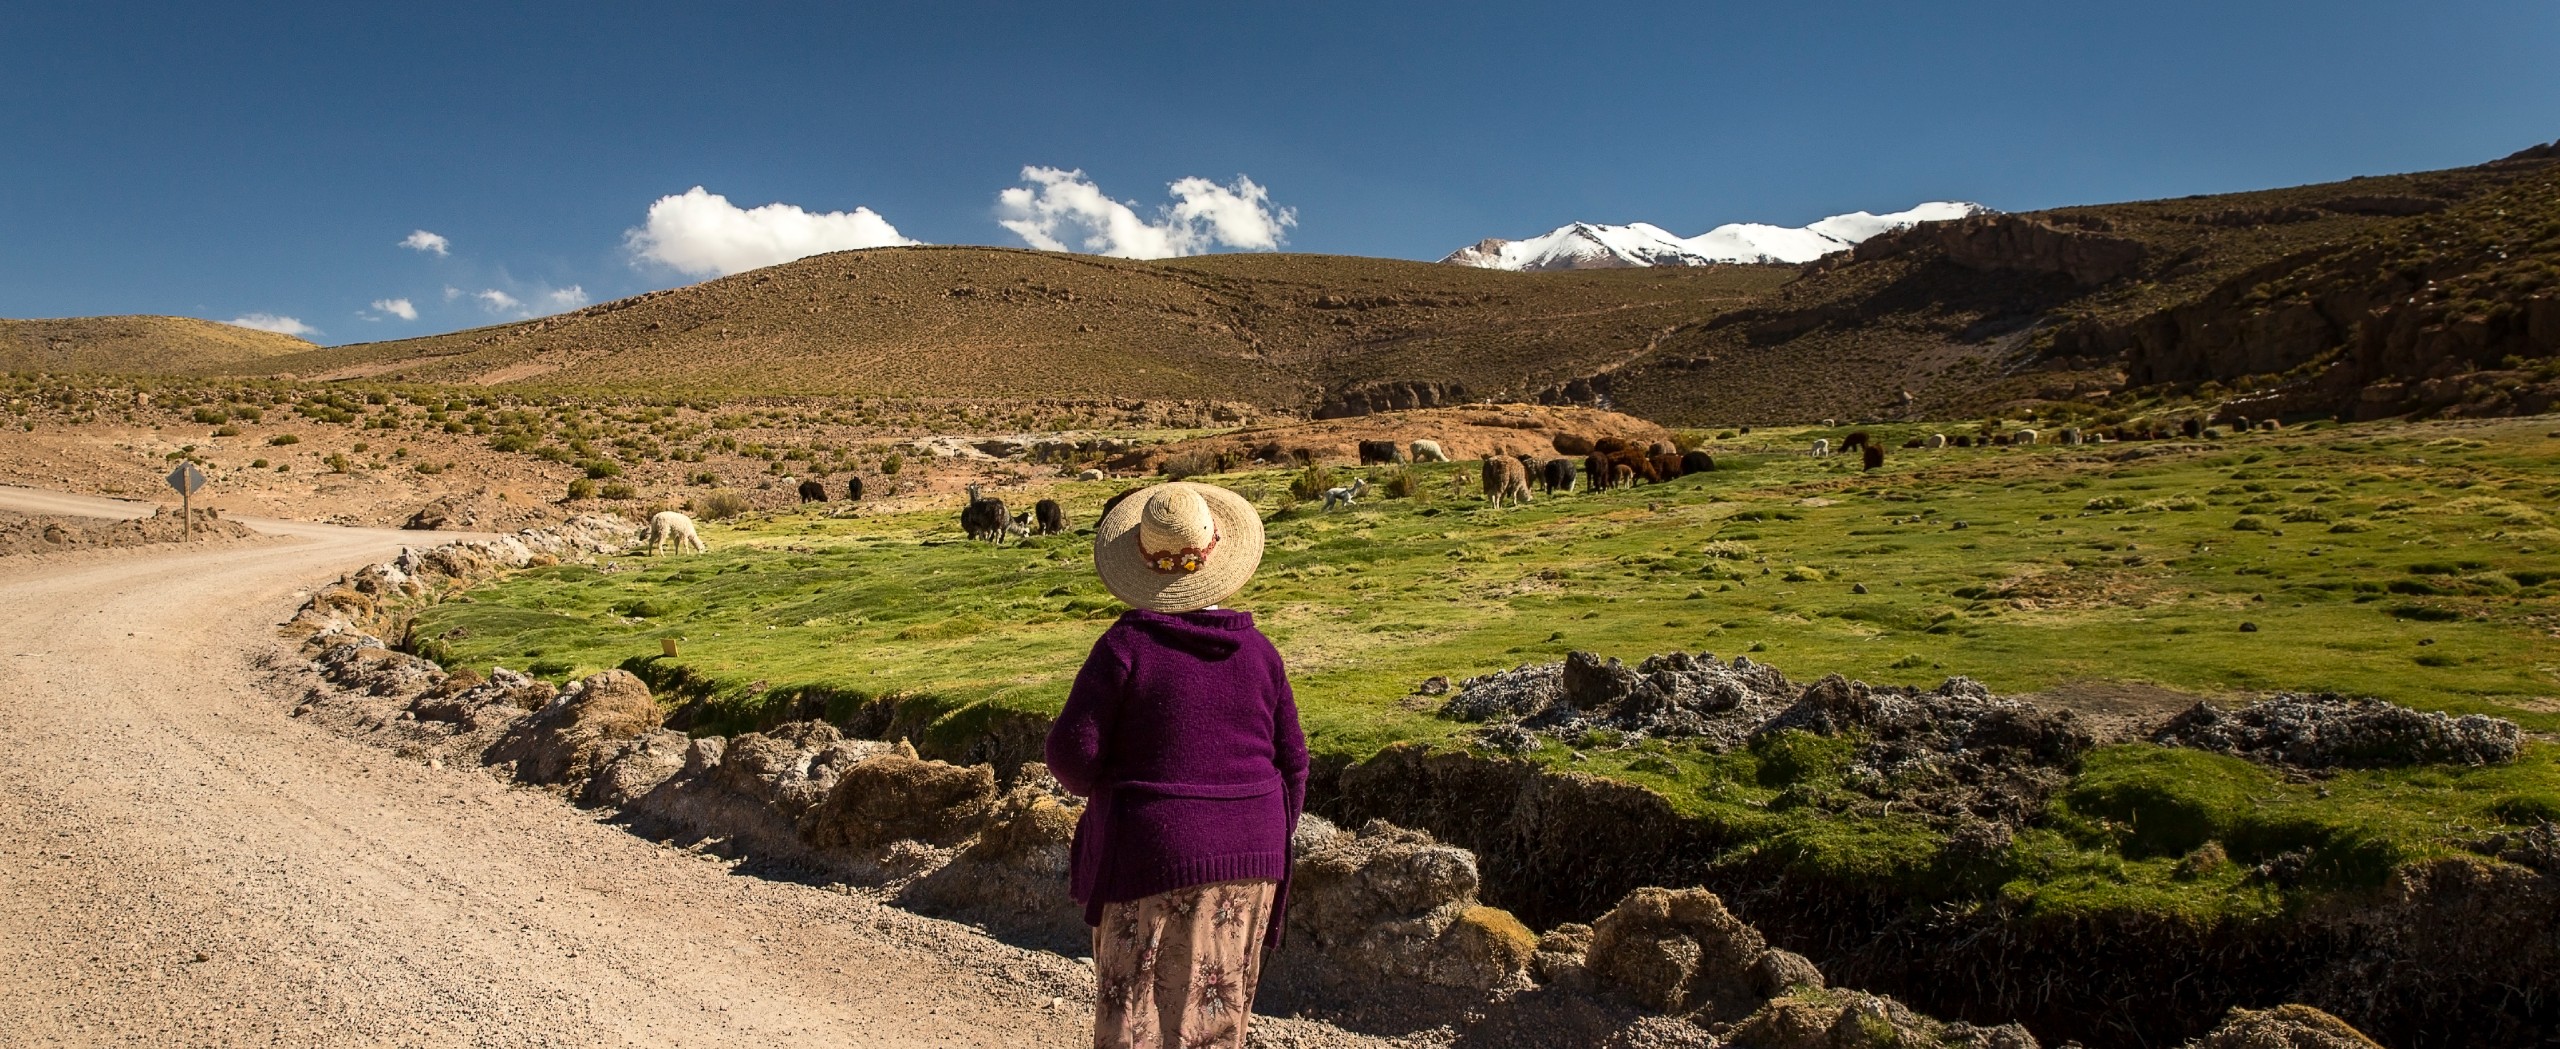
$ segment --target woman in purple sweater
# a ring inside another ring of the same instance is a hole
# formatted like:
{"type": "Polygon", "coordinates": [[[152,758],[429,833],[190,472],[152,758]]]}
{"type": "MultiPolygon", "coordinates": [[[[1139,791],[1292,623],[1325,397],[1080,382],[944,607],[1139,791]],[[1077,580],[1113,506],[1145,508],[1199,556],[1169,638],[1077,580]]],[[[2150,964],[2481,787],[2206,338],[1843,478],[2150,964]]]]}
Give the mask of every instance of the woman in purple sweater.
{"type": "Polygon", "coordinates": [[[1097,528],[1095,565],[1107,589],[1132,607],[1095,644],[1046,743],[1046,759],[1062,785],[1089,799],[1073,842],[1070,889],[1095,931],[1097,1048],[1242,1046],[1263,951],[1279,944],[1290,864],[1288,843],[1302,809],[1309,761],[1282,659],[1246,613],[1216,608],[1250,579],[1263,553],[1263,528],[1250,502],[1217,486],[1172,481],[1119,501],[1097,528]]]}

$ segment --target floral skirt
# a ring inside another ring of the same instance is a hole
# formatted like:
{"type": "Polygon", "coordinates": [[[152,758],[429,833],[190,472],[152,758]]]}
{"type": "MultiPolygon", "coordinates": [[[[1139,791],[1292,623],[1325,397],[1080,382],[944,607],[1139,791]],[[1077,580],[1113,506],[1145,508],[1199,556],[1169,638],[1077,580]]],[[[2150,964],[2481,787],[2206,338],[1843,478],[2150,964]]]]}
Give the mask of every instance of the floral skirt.
{"type": "Polygon", "coordinates": [[[1262,943],[1276,895],[1276,881],[1257,879],[1211,883],[1173,890],[1126,903],[1105,903],[1095,935],[1097,990],[1095,1041],[1096,1049],[1197,1049],[1201,1047],[1242,1047],[1260,969],[1262,943]]]}

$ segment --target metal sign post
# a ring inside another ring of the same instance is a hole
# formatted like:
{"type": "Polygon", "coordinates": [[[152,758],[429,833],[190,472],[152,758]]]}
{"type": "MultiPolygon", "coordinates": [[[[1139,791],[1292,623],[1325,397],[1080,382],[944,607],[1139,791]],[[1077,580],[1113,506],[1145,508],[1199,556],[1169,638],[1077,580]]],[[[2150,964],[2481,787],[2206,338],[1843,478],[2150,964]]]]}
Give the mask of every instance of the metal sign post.
{"type": "Polygon", "coordinates": [[[193,541],[194,535],[191,502],[193,492],[205,486],[208,477],[192,462],[182,462],[166,478],[167,483],[181,494],[185,535],[188,541],[193,541]]]}

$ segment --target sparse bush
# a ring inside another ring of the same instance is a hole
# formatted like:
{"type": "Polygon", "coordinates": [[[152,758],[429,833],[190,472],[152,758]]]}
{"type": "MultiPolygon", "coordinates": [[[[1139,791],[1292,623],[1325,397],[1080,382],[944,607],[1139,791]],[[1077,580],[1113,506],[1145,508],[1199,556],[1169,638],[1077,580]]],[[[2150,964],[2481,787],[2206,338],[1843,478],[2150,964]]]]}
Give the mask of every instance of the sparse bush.
{"type": "Polygon", "coordinates": [[[566,489],[567,498],[573,501],[591,499],[596,496],[596,487],[593,481],[585,478],[571,480],[566,489]]]}
{"type": "Polygon", "coordinates": [[[896,453],[892,453],[883,457],[880,463],[880,473],[884,476],[896,476],[901,470],[904,463],[904,457],[896,453]]]}
{"type": "Polygon", "coordinates": [[[445,466],[431,462],[420,462],[412,466],[413,471],[419,474],[431,476],[444,472],[445,466]]]}
{"type": "Polygon", "coordinates": [[[231,437],[240,435],[241,431],[237,425],[224,424],[213,431],[213,436],[220,437],[231,437]]]}
{"type": "Polygon", "coordinates": [[[619,464],[606,460],[586,460],[579,465],[589,479],[600,480],[621,476],[622,470],[619,464]]]}
{"type": "Polygon", "coordinates": [[[1216,472],[1218,465],[1217,457],[1206,450],[1195,450],[1166,458],[1160,466],[1160,472],[1170,480],[1181,480],[1216,472]]]}
{"type": "Polygon", "coordinates": [[[295,434],[278,434],[269,438],[268,442],[269,446],[286,446],[298,444],[301,439],[295,434]]]}
{"type": "Polygon", "coordinates": [[[332,472],[342,474],[350,472],[352,468],[352,462],[342,453],[332,452],[322,460],[332,472]]]}
{"type": "Polygon", "coordinates": [[[193,410],[191,418],[198,423],[208,425],[217,425],[230,422],[228,413],[218,408],[206,407],[200,407],[193,410]]]}
{"type": "Polygon", "coordinates": [[[1290,493],[1297,501],[1306,502],[1320,500],[1328,489],[1337,486],[1336,471],[1329,465],[1322,463],[1311,463],[1302,469],[1290,482],[1290,493]]]}
{"type": "Polygon", "coordinates": [[[635,487],[630,484],[622,482],[612,482],[601,486],[599,493],[602,498],[610,500],[628,500],[636,498],[638,493],[635,487]]]}
{"type": "Polygon", "coordinates": [[[1409,465],[1399,465],[1376,474],[1374,483],[1388,498],[1411,499],[1424,499],[1426,489],[1422,472],[1409,465]]]}
{"type": "Polygon", "coordinates": [[[747,512],[752,507],[747,499],[736,492],[722,490],[705,494],[693,501],[694,515],[703,520],[721,520],[736,517],[747,512]]]}
{"type": "Polygon", "coordinates": [[[258,458],[253,460],[250,466],[254,469],[262,469],[266,468],[270,465],[269,460],[262,458],[258,458]]]}
{"type": "Polygon", "coordinates": [[[708,471],[701,471],[693,474],[688,478],[689,483],[704,486],[711,486],[719,483],[719,478],[716,473],[708,471]]]}

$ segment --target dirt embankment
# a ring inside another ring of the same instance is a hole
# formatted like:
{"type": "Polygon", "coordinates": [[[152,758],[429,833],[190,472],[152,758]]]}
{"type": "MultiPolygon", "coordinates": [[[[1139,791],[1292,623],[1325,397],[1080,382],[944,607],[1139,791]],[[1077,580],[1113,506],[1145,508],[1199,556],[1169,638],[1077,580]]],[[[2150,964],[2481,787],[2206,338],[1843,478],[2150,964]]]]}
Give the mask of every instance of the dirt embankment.
{"type": "Polygon", "coordinates": [[[0,511],[0,556],[52,553],[74,550],[126,547],[191,541],[228,544],[259,541],[265,537],[245,525],[223,519],[216,508],[194,509],[192,532],[188,527],[188,518],[175,508],[163,507],[147,517],[105,523],[93,518],[0,511]]]}

